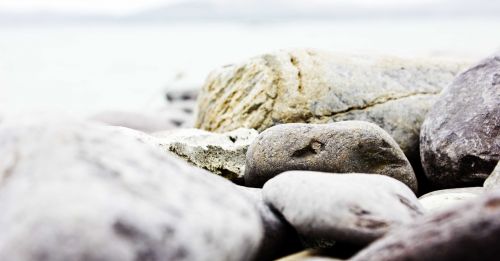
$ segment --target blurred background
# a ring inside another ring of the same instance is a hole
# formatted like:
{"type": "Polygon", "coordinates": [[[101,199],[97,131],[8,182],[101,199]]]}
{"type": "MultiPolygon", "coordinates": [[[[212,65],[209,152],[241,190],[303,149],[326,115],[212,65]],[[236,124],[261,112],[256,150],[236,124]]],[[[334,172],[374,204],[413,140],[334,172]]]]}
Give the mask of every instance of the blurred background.
{"type": "Polygon", "coordinates": [[[166,93],[171,90],[194,90],[200,87],[208,73],[213,69],[226,64],[238,62],[252,56],[280,49],[307,47],[337,52],[386,54],[409,57],[432,56],[477,60],[500,50],[500,1],[488,0],[277,0],[0,0],[0,113],[27,111],[60,111],[86,117],[108,111],[123,111],[145,113],[159,112],[167,102],[166,93]]]}

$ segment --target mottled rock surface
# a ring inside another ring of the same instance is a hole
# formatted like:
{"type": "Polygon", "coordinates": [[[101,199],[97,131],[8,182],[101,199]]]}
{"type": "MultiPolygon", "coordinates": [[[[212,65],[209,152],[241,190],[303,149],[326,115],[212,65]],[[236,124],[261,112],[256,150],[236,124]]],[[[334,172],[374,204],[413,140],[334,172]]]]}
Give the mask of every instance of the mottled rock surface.
{"type": "Polygon", "coordinates": [[[323,123],[345,120],[364,120],[376,123],[392,135],[410,159],[418,158],[419,130],[426,113],[441,90],[451,82],[456,74],[463,70],[466,64],[462,62],[433,59],[412,60],[393,57],[349,55],[333,54],[315,50],[293,50],[276,52],[252,58],[240,64],[226,66],[211,72],[199,95],[198,104],[199,112],[194,126],[207,130],[221,132],[243,127],[257,129],[261,131],[276,124],[301,122],[314,123],[323,123]]]}
{"type": "Polygon", "coordinates": [[[168,154],[132,135],[127,134],[120,128],[68,121],[57,121],[41,123],[24,123],[3,122],[0,128],[0,231],[0,260],[41,261],[86,260],[251,260],[258,249],[262,236],[262,224],[258,212],[250,201],[227,180],[192,166],[168,154]]]}
{"type": "Polygon", "coordinates": [[[382,175],[364,174],[340,174],[300,171],[290,171],[279,175],[268,181],[264,186],[263,191],[264,201],[280,212],[289,223],[293,226],[308,245],[315,247],[329,247],[334,245],[336,241],[362,245],[365,245],[380,237],[391,228],[410,222],[416,217],[421,215],[422,209],[417,199],[411,190],[402,183],[394,179],[382,175]]]}
{"type": "Polygon", "coordinates": [[[460,188],[440,190],[434,191],[426,194],[420,197],[419,200],[424,209],[428,212],[435,212],[455,205],[463,202],[469,200],[476,198],[484,193],[484,189],[481,187],[469,187],[467,188],[460,188]]]}
{"type": "Polygon", "coordinates": [[[439,99],[428,113],[422,126],[420,148],[423,167],[428,178],[436,185],[442,187],[452,187],[482,185],[484,181],[492,171],[500,158],[500,56],[495,56],[481,62],[458,76],[450,86],[445,89],[439,99]]]}
{"type": "Polygon", "coordinates": [[[172,152],[189,162],[197,166],[236,182],[242,183],[245,170],[246,153],[248,148],[252,142],[258,135],[257,131],[250,129],[245,129],[241,128],[233,131],[221,134],[209,132],[197,129],[180,129],[166,132],[154,133],[153,136],[157,137],[159,146],[165,150],[172,152]]]}
{"type": "Polygon", "coordinates": [[[247,164],[245,172],[245,184],[249,186],[262,186],[266,181],[280,173],[289,170],[309,170],[340,173],[372,173],[386,175],[400,180],[413,190],[417,192],[417,183],[415,175],[406,157],[392,137],[375,124],[361,121],[345,121],[327,124],[304,124],[298,123],[278,125],[268,129],[261,133],[248,148],[247,155],[247,164]]]}
{"type": "Polygon", "coordinates": [[[285,256],[303,249],[299,236],[295,230],[281,215],[281,214],[270,208],[270,206],[263,201],[261,189],[238,186],[238,187],[255,205],[261,216],[264,228],[264,236],[258,253],[255,259],[260,261],[269,260],[274,260],[277,258],[285,256]]]}
{"type": "Polygon", "coordinates": [[[500,164],[499,162],[493,171],[484,182],[484,186],[485,190],[487,190],[500,189],[500,164]]]}
{"type": "Polygon", "coordinates": [[[473,260],[496,261],[500,255],[500,249],[497,244],[500,240],[500,191],[483,196],[470,202],[458,205],[453,208],[424,216],[412,223],[391,231],[385,236],[372,244],[351,259],[353,261],[389,261],[412,260],[435,260],[452,261],[473,260]]]}

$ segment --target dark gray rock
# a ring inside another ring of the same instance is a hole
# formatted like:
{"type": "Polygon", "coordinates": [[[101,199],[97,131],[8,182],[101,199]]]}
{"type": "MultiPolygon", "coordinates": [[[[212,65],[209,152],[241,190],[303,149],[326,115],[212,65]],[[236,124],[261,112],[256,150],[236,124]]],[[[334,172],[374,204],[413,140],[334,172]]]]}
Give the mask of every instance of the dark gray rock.
{"type": "Polygon", "coordinates": [[[473,201],[465,203],[450,209],[422,217],[412,223],[394,230],[359,253],[350,260],[354,261],[374,261],[429,260],[455,261],[468,260],[496,261],[500,255],[500,249],[497,245],[500,241],[500,190],[490,194],[485,195],[473,201]]]}
{"type": "Polygon", "coordinates": [[[417,192],[417,183],[415,175],[406,157],[395,141],[382,129],[374,124],[361,121],[346,121],[327,124],[284,124],[272,127],[261,133],[248,148],[245,175],[245,184],[249,186],[262,186],[266,181],[280,173],[289,170],[309,170],[340,173],[348,173],[352,172],[381,174],[395,178],[403,182],[413,190],[417,192]]]}
{"type": "Polygon", "coordinates": [[[274,260],[277,258],[285,256],[303,249],[299,236],[293,227],[276,211],[272,209],[269,205],[264,202],[261,189],[238,186],[243,193],[254,203],[261,216],[264,228],[264,236],[258,253],[255,259],[260,261],[269,260],[274,260]]]}
{"type": "Polygon", "coordinates": [[[440,187],[452,187],[481,185],[491,172],[500,158],[500,55],[485,60],[459,75],[451,85],[443,90],[442,94],[427,115],[421,129],[420,152],[425,173],[431,182],[440,187]]]}
{"type": "Polygon", "coordinates": [[[313,247],[332,247],[336,241],[361,245],[365,245],[380,237],[391,228],[410,222],[422,213],[422,209],[416,197],[409,188],[397,180],[383,175],[363,174],[338,174],[304,171],[290,171],[281,174],[268,181],[264,186],[263,191],[264,201],[281,213],[284,217],[297,231],[307,244],[313,247]]]}
{"type": "Polygon", "coordinates": [[[143,140],[140,135],[132,135],[133,130],[85,123],[60,120],[38,123],[4,121],[0,127],[0,227],[0,260],[40,261],[87,260],[251,260],[258,249],[263,233],[261,220],[258,212],[251,202],[227,180],[200,169],[193,167],[143,140]]]}

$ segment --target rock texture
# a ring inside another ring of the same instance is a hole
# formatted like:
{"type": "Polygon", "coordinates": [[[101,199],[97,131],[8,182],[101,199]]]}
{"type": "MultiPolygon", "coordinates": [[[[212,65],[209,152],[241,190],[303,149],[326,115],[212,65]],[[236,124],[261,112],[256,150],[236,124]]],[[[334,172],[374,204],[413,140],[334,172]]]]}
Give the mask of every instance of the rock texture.
{"type": "Polygon", "coordinates": [[[385,175],[398,179],[417,192],[417,183],[415,175],[406,157],[393,139],[383,130],[375,124],[361,121],[346,121],[327,124],[303,124],[299,123],[278,125],[268,129],[261,133],[248,149],[247,154],[247,164],[245,172],[245,184],[249,186],[262,186],[266,181],[280,173],[289,170],[310,170],[339,173],[348,173],[352,172],[365,173],[373,173],[385,175]]]}
{"type": "Polygon", "coordinates": [[[500,192],[496,192],[447,210],[424,216],[412,223],[391,231],[383,238],[375,242],[355,256],[351,261],[375,261],[424,260],[437,260],[450,261],[473,260],[496,261],[500,255],[498,244],[500,240],[500,192]]]}
{"type": "Polygon", "coordinates": [[[481,187],[470,187],[466,188],[461,188],[440,190],[431,192],[424,195],[419,198],[420,203],[427,212],[434,212],[442,210],[463,202],[469,200],[476,198],[484,193],[484,189],[481,187]]]}
{"type": "Polygon", "coordinates": [[[354,55],[339,55],[313,50],[295,50],[291,51],[281,51],[252,58],[240,64],[226,66],[212,72],[209,76],[199,95],[198,104],[199,112],[194,126],[207,130],[221,132],[243,127],[257,129],[261,131],[276,124],[301,122],[314,123],[323,123],[345,120],[364,120],[376,123],[391,134],[409,158],[418,158],[419,130],[425,115],[440,91],[451,82],[456,74],[466,65],[462,62],[438,60],[409,60],[393,57],[373,57],[354,55]]]}
{"type": "Polygon", "coordinates": [[[158,145],[165,150],[172,152],[189,162],[197,166],[205,169],[238,183],[242,183],[245,170],[246,153],[249,146],[258,134],[255,130],[242,128],[233,131],[221,134],[213,133],[197,129],[182,129],[152,134],[158,138],[158,145]]]}
{"type": "Polygon", "coordinates": [[[263,240],[260,245],[262,245],[255,259],[260,261],[269,260],[274,260],[277,258],[285,256],[303,249],[299,236],[295,230],[281,215],[281,214],[270,208],[270,206],[264,202],[261,189],[238,186],[243,193],[254,203],[261,216],[264,228],[264,235],[263,240]]]}
{"type": "Polygon", "coordinates": [[[0,260],[41,261],[86,260],[251,260],[258,247],[262,237],[262,225],[257,209],[229,181],[183,162],[136,137],[126,134],[119,128],[69,121],[57,121],[38,123],[15,123],[4,121],[0,127],[0,231],[0,260]]]}
{"type": "Polygon", "coordinates": [[[432,182],[441,187],[451,187],[475,185],[481,185],[492,171],[500,158],[500,56],[495,56],[481,62],[458,76],[450,86],[444,90],[441,96],[429,112],[422,126],[420,148],[422,163],[427,176],[432,182]]]}
{"type": "Polygon", "coordinates": [[[380,237],[390,229],[399,225],[410,222],[422,213],[421,206],[412,191],[402,183],[394,179],[382,175],[358,174],[343,175],[327,173],[299,171],[290,171],[279,175],[269,181],[264,185],[263,192],[264,200],[283,215],[288,222],[296,229],[301,237],[311,246],[328,247],[333,246],[336,241],[362,245],[365,245],[380,237]]]}
{"type": "Polygon", "coordinates": [[[500,163],[498,163],[493,171],[488,177],[485,181],[484,186],[485,190],[490,190],[499,189],[500,187],[500,163]]]}

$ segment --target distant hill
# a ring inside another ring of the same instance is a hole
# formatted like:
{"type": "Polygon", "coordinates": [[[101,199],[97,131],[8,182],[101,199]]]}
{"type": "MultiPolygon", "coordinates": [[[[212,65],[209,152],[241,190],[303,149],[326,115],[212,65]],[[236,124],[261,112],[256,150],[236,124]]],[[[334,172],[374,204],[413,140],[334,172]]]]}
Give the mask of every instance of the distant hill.
{"type": "Polygon", "coordinates": [[[289,20],[334,20],[357,19],[371,19],[388,18],[395,19],[438,17],[487,17],[500,18],[500,1],[486,0],[451,0],[434,3],[427,3],[414,6],[395,5],[389,8],[385,7],[365,8],[352,5],[329,5],[328,7],[304,5],[285,5],[281,2],[272,0],[241,3],[236,1],[222,5],[207,1],[194,0],[186,2],[173,4],[122,16],[102,15],[94,15],[70,13],[44,12],[17,14],[0,12],[0,23],[60,23],[75,22],[79,23],[96,22],[162,22],[185,21],[242,21],[259,22],[289,20]]]}

